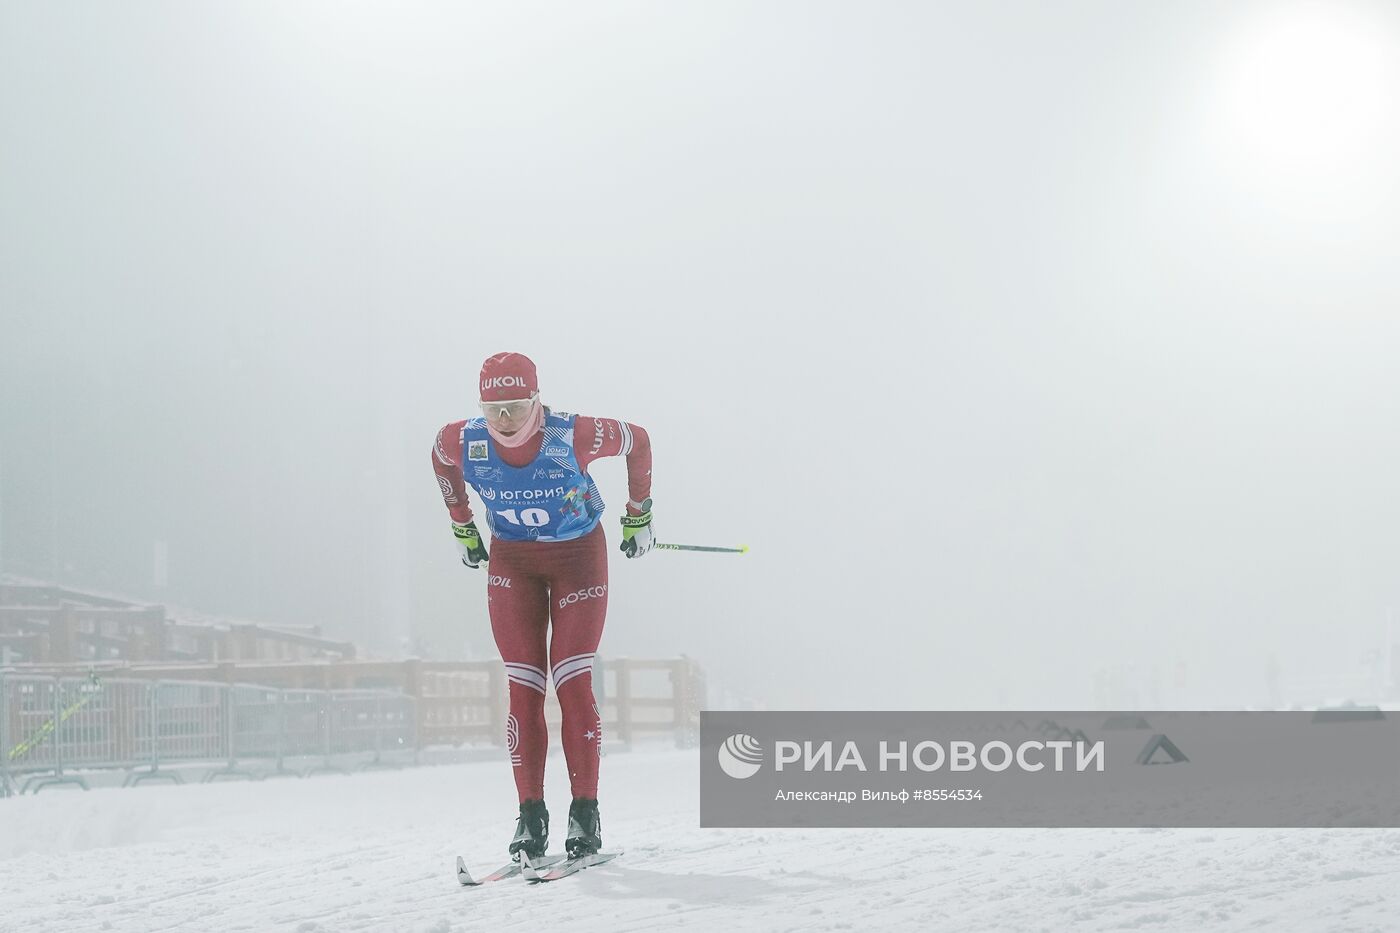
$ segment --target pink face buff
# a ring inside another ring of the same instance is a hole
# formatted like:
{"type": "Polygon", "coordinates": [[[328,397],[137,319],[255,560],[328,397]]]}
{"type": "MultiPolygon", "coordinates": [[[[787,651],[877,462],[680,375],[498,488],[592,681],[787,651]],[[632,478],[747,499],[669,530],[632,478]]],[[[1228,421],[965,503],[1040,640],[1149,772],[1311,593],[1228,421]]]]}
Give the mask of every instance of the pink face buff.
{"type": "Polygon", "coordinates": [[[542,427],[544,422],[544,415],[543,406],[539,396],[535,395],[532,399],[532,404],[530,413],[521,427],[512,434],[506,435],[497,430],[494,420],[488,415],[486,422],[487,429],[490,436],[496,443],[503,447],[512,448],[520,447],[530,440],[542,427]]]}

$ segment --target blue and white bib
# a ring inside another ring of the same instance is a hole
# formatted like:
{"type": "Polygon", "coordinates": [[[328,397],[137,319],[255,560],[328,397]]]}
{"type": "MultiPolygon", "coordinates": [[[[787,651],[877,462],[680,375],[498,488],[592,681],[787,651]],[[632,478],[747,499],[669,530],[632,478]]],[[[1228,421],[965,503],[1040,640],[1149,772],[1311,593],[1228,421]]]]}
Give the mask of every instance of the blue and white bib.
{"type": "Polygon", "coordinates": [[[553,412],[546,408],[542,448],[531,464],[516,468],[501,459],[486,427],[486,418],[469,419],[462,429],[462,465],[464,481],[478,493],[485,508],[488,527],[495,539],[515,541],[562,541],[576,539],[594,530],[605,507],[592,478],[581,470],[574,450],[573,415],[553,412]]]}

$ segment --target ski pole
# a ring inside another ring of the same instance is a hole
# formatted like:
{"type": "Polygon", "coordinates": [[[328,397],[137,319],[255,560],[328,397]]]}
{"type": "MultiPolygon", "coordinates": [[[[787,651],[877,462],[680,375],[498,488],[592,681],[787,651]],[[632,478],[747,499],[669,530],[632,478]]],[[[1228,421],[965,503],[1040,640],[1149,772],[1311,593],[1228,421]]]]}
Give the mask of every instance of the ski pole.
{"type": "Polygon", "coordinates": [[[706,546],[666,543],[657,543],[653,546],[658,549],[727,553],[747,553],[749,549],[747,545],[742,545],[738,547],[728,547],[706,546]]]}
{"type": "MultiPolygon", "coordinates": [[[[62,710],[60,716],[52,717],[25,741],[10,750],[7,757],[11,760],[21,757],[42,743],[56,731],[57,726],[65,722],[91,701],[102,687],[102,683],[95,670],[89,670],[89,682],[95,689],[62,710]]],[[[61,689],[61,681],[56,684],[55,689],[61,689]]]]}

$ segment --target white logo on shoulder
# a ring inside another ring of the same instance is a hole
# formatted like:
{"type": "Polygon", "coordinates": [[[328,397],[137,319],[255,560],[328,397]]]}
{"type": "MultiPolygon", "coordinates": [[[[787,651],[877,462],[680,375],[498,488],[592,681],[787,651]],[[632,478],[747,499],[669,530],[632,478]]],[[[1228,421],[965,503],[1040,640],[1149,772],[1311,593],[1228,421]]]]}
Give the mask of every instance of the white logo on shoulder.
{"type": "Polygon", "coordinates": [[[763,758],[762,745],[754,738],[746,734],[735,734],[726,739],[718,751],[718,760],[721,768],[730,778],[743,779],[751,777],[760,769],[763,758]]]}

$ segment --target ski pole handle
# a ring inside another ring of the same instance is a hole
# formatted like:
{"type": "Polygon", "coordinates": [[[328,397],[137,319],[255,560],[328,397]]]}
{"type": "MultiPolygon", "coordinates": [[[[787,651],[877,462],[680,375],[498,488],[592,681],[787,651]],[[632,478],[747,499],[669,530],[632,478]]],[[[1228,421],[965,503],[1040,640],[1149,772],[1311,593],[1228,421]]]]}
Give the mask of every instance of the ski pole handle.
{"type": "Polygon", "coordinates": [[[658,543],[653,546],[657,549],[725,553],[747,553],[749,549],[747,545],[742,545],[738,547],[728,547],[706,546],[666,543],[658,543]]]}

